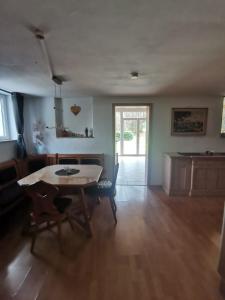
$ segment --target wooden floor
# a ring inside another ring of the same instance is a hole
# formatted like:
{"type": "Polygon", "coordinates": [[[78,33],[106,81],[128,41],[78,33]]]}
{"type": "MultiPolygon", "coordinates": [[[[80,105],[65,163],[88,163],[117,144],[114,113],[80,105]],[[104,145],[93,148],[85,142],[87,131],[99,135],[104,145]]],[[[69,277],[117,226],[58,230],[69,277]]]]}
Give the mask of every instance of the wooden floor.
{"type": "Polygon", "coordinates": [[[105,300],[159,300],[217,300],[222,299],[219,292],[219,277],[217,273],[218,248],[222,218],[224,199],[220,198],[169,198],[160,190],[150,191],[145,187],[119,186],[117,195],[118,211],[118,224],[115,229],[108,202],[101,203],[94,212],[93,221],[94,236],[91,240],[86,238],[81,234],[73,232],[65,222],[63,229],[65,256],[59,253],[56,240],[50,232],[44,233],[38,238],[36,246],[36,257],[29,253],[30,240],[19,234],[20,227],[0,240],[0,299],[41,300],[47,299],[62,300],[78,299],[105,300]]]}
{"type": "Polygon", "coordinates": [[[142,186],[146,185],[147,180],[146,177],[146,157],[144,156],[119,156],[118,159],[119,165],[119,169],[117,179],[117,185],[127,185],[131,186],[136,185],[142,185],[142,186]]]}

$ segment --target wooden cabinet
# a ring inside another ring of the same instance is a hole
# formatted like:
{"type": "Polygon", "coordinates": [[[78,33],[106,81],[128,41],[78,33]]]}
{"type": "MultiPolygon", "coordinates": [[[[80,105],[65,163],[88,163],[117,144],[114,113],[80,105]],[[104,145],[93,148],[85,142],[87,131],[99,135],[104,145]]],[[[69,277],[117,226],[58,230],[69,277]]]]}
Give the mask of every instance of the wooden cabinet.
{"type": "Polygon", "coordinates": [[[193,196],[201,196],[203,195],[208,196],[225,195],[225,158],[213,157],[211,158],[193,158],[192,163],[192,177],[190,195],[193,196]]]}
{"type": "Polygon", "coordinates": [[[163,185],[164,189],[168,195],[174,196],[179,195],[188,195],[190,190],[191,182],[191,159],[189,158],[171,157],[167,155],[166,154],[165,160],[164,177],[164,181],[163,185]]]}
{"type": "Polygon", "coordinates": [[[164,162],[164,178],[163,187],[165,191],[168,195],[175,196],[183,195],[198,196],[221,196],[225,195],[225,157],[219,156],[201,156],[185,157],[177,155],[166,154],[164,162]]]}

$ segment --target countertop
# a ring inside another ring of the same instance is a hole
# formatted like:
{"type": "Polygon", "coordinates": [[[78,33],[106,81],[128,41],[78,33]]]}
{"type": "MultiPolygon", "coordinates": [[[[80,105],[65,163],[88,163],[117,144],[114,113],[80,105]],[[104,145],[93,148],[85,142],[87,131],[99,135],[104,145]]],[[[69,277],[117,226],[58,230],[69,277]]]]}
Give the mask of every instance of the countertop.
{"type": "Polygon", "coordinates": [[[172,158],[180,158],[203,159],[208,159],[221,158],[225,159],[225,152],[213,152],[209,153],[203,152],[169,152],[164,154],[167,155],[172,158]],[[183,153],[185,154],[182,154],[183,153]]]}

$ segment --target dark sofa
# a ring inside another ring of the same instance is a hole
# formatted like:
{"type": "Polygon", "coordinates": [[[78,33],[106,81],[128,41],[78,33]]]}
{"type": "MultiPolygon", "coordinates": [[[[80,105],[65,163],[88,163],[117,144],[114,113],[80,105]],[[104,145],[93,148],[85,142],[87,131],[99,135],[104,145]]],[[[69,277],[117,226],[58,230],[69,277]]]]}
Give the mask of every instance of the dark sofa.
{"type": "Polygon", "coordinates": [[[15,160],[11,160],[0,164],[0,216],[4,215],[5,214],[20,204],[20,203],[24,198],[23,193],[23,189],[18,185],[17,181],[19,180],[20,176],[19,172],[18,165],[15,160]]]}

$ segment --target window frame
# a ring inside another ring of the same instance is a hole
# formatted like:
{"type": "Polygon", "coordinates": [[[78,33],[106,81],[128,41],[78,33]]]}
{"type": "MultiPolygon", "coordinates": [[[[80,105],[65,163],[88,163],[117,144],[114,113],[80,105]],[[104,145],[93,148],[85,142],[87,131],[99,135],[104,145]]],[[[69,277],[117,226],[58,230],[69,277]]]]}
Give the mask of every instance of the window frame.
{"type": "Polygon", "coordinates": [[[8,115],[8,111],[7,96],[4,94],[0,93],[0,101],[2,108],[2,119],[3,131],[4,135],[0,136],[0,142],[5,141],[9,141],[10,139],[9,121],[8,115]]]}

